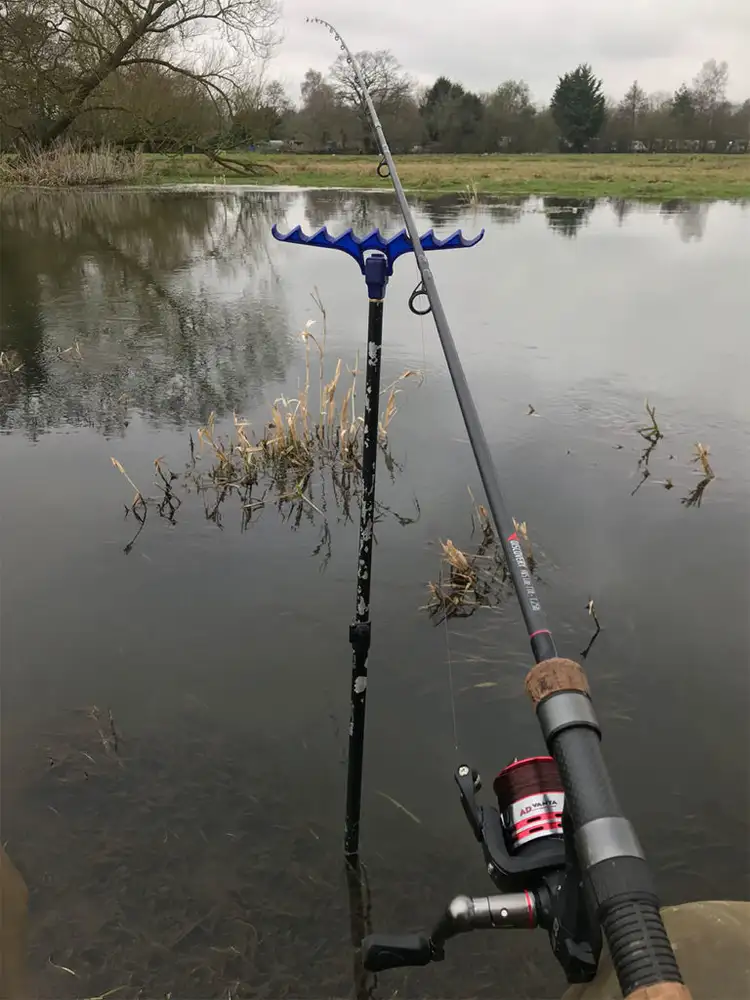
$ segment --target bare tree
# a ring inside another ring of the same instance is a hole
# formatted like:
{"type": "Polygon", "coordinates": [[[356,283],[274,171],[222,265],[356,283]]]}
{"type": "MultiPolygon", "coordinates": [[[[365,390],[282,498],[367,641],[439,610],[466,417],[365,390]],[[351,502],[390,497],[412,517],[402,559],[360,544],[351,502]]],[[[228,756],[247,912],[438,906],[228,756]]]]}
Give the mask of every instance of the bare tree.
{"type": "Polygon", "coordinates": [[[293,106],[282,84],[278,81],[270,81],[259,85],[247,87],[241,94],[236,103],[231,129],[232,137],[236,142],[261,142],[275,138],[284,120],[293,110],[293,106]]]}
{"type": "Polygon", "coordinates": [[[52,115],[58,87],[69,87],[68,70],[63,58],[64,41],[45,15],[44,0],[10,0],[0,3],[0,119],[4,143],[20,134],[29,135],[36,123],[47,119],[52,115]],[[51,79],[56,72],[57,84],[51,79]]]}
{"type": "Polygon", "coordinates": [[[506,142],[514,152],[523,152],[529,144],[533,128],[536,110],[532,102],[529,86],[524,80],[505,80],[494,92],[483,96],[485,111],[484,119],[485,149],[495,151],[506,147],[506,142]]]}
{"type": "Polygon", "coordinates": [[[729,73],[727,61],[717,63],[715,59],[710,59],[703,63],[701,70],[694,79],[692,89],[695,99],[696,107],[701,111],[707,111],[715,108],[725,101],[729,73]]]}
{"type": "Polygon", "coordinates": [[[643,140],[651,151],[664,151],[668,143],[669,139],[673,138],[674,120],[672,114],[672,95],[667,91],[657,91],[648,95],[638,120],[639,137],[643,140]]]}
{"type": "MultiPolygon", "coordinates": [[[[396,105],[411,93],[414,85],[393,54],[386,49],[373,52],[365,51],[357,53],[356,57],[366,84],[378,112],[385,106],[396,105]]],[[[330,69],[330,80],[339,98],[344,104],[356,109],[364,106],[365,102],[363,92],[353,66],[348,63],[346,55],[341,54],[330,69]]]]}
{"type": "Polygon", "coordinates": [[[0,82],[6,85],[1,110],[4,125],[32,142],[49,145],[86,112],[114,109],[106,94],[112,91],[114,77],[145,66],[192,82],[219,108],[231,109],[232,96],[243,79],[249,58],[267,57],[276,41],[274,30],[278,14],[277,0],[4,0],[0,5],[0,82]]]}
{"type": "MultiPolygon", "coordinates": [[[[413,97],[414,84],[393,54],[387,50],[363,51],[356,54],[364,79],[378,113],[381,117],[385,114],[396,115],[413,97]]],[[[347,60],[346,54],[342,54],[331,67],[328,78],[336,96],[342,105],[355,111],[360,121],[363,142],[366,147],[372,146],[364,93],[353,67],[347,60]]]]}
{"type": "Polygon", "coordinates": [[[356,113],[341,101],[331,83],[327,82],[319,72],[309,68],[301,85],[302,106],[297,116],[295,124],[297,137],[301,139],[307,147],[314,150],[323,151],[336,145],[340,148],[347,148],[353,134],[359,129],[356,113]]]}
{"type": "Polygon", "coordinates": [[[645,91],[635,80],[628,90],[618,106],[618,113],[628,124],[631,143],[637,136],[637,131],[640,120],[648,110],[649,106],[648,97],[645,91]]]}
{"type": "MultiPolygon", "coordinates": [[[[225,127],[224,117],[204,89],[190,78],[166,73],[159,67],[141,65],[116,73],[103,85],[97,97],[99,108],[96,112],[79,115],[66,134],[76,140],[95,144],[103,141],[130,146],[136,145],[153,152],[174,152],[199,148],[217,137],[221,137],[225,127]]],[[[232,102],[238,106],[236,97],[232,102]]]]}
{"type": "Polygon", "coordinates": [[[695,111],[702,121],[704,128],[704,138],[708,139],[713,137],[717,115],[726,105],[726,89],[728,81],[728,65],[726,61],[717,63],[715,59],[711,59],[703,63],[701,70],[693,80],[692,94],[695,111]]]}

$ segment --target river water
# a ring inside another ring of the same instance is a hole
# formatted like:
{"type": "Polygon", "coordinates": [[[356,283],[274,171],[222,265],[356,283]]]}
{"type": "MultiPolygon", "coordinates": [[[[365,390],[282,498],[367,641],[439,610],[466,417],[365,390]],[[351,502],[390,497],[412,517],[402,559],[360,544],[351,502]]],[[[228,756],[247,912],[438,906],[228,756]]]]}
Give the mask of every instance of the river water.
{"type": "MultiPolygon", "coordinates": [[[[18,371],[0,373],[0,463],[3,842],[29,885],[33,995],[72,999],[120,988],[118,997],[353,997],[350,903],[342,863],[345,762],[357,525],[328,497],[328,532],[310,503],[292,519],[269,503],[244,526],[240,504],[230,498],[213,517],[210,497],[185,489],[191,442],[213,411],[218,429],[230,426],[234,411],[262,428],[275,398],[298,394],[305,367],[303,328],[321,338],[325,308],[327,373],[364,355],[367,304],[364,283],[350,258],[273,241],[270,225],[395,230],[400,224],[392,196],[341,191],[226,190],[8,193],[2,202],[2,349],[18,371]],[[154,460],[168,462],[181,503],[172,520],[151,508],[142,529],[125,508],[134,492],[110,459],[115,458],[144,495],[157,495],[154,460]]],[[[512,513],[526,524],[537,565],[538,588],[561,653],[577,658],[592,638],[591,599],[602,627],[586,659],[613,780],[645,846],[664,902],[747,896],[750,415],[747,400],[750,207],[737,204],[579,202],[533,199],[475,204],[445,198],[415,203],[420,227],[487,235],[475,248],[432,254],[431,262],[512,513]],[[645,458],[645,399],[654,409],[663,437],[645,458]],[[697,441],[709,447],[710,482],[693,460],[697,441]]],[[[531,656],[514,601],[436,625],[423,610],[440,569],[441,539],[472,549],[472,493],[481,502],[481,487],[432,322],[408,312],[416,265],[403,258],[389,284],[385,307],[384,386],[409,370],[389,432],[392,470],[380,463],[377,494],[385,506],[375,546],[362,850],[369,880],[369,922],[379,932],[429,927],[453,895],[491,892],[478,848],[463,817],[452,777],[456,763],[469,762],[489,778],[512,758],[542,751],[538,728],[522,689],[531,656]]],[[[452,942],[441,966],[379,975],[374,997],[556,997],[564,982],[540,932],[472,935],[452,942]]]]}

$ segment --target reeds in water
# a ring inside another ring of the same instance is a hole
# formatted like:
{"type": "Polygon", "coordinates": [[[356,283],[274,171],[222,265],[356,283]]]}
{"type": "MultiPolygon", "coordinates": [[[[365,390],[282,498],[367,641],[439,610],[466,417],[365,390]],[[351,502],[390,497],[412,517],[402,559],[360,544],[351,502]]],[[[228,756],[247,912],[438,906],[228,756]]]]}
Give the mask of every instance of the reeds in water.
{"type": "MultiPolygon", "coordinates": [[[[212,465],[202,480],[221,487],[247,487],[267,478],[282,491],[304,482],[317,467],[326,466],[338,476],[357,476],[361,471],[364,417],[357,412],[357,383],[361,373],[358,355],[353,368],[344,367],[342,359],[338,359],[332,375],[328,380],[325,373],[325,335],[320,343],[310,331],[312,320],[301,334],[305,345],[305,382],[297,398],[278,397],[271,406],[270,419],[264,423],[260,433],[253,431],[248,422],[235,414],[233,433],[227,439],[216,435],[214,414],[198,432],[200,445],[209,449],[212,465]],[[312,387],[312,346],[317,351],[318,373],[317,394],[312,387]]],[[[421,378],[419,371],[407,370],[382,393],[387,397],[379,427],[379,445],[387,457],[388,429],[397,411],[396,400],[402,382],[409,378],[421,378]]]]}
{"type": "Polygon", "coordinates": [[[662,438],[663,435],[656,419],[655,410],[655,406],[650,406],[647,398],[644,405],[651,422],[647,425],[638,428],[638,433],[647,440],[655,442],[662,438]]]}
{"type": "MultiPolygon", "coordinates": [[[[235,414],[229,433],[219,434],[214,413],[197,432],[198,446],[190,435],[190,462],[181,476],[171,471],[159,458],[155,463],[160,497],[145,497],[115,458],[111,460],[135,490],[133,499],[126,509],[139,523],[138,531],[125,550],[129,552],[141,531],[150,507],[173,521],[179,502],[173,484],[178,479],[186,490],[191,488],[203,496],[206,517],[221,527],[225,504],[233,497],[242,510],[242,529],[248,527],[255,514],[270,504],[275,506],[283,518],[297,528],[304,517],[322,522],[321,533],[314,554],[322,554],[325,562],[330,555],[331,535],[327,519],[329,500],[335,505],[339,520],[352,520],[351,511],[361,492],[364,415],[357,408],[359,357],[351,369],[339,358],[330,377],[325,372],[325,313],[323,331],[320,341],[311,333],[312,320],[301,333],[305,349],[305,381],[296,398],[278,397],[271,405],[269,415],[255,431],[248,421],[235,414]],[[313,387],[313,367],[317,368],[317,389],[313,387]]],[[[419,371],[407,370],[381,393],[386,400],[379,426],[378,443],[385,466],[393,479],[398,468],[389,450],[388,432],[398,410],[397,398],[404,380],[422,377],[419,371]]],[[[376,501],[376,521],[389,514],[404,526],[415,521],[376,501]]],[[[416,517],[420,509],[415,499],[416,517]]]]}
{"type": "Polygon", "coordinates": [[[695,454],[692,460],[693,464],[700,464],[703,471],[703,475],[709,479],[716,478],[708,459],[710,451],[709,447],[697,442],[695,445],[695,454]]]}
{"type": "Polygon", "coordinates": [[[130,552],[145,526],[149,509],[155,508],[159,516],[174,524],[176,514],[182,502],[172,487],[172,482],[179,479],[179,475],[170,471],[163,458],[158,458],[153,462],[157,477],[155,484],[159,490],[159,497],[146,497],[135,484],[119,461],[112,456],[111,461],[113,465],[124,477],[135,492],[131,504],[125,504],[125,516],[133,515],[138,525],[135,535],[124,548],[126,555],[130,552]]]}
{"type": "Polygon", "coordinates": [[[146,161],[142,153],[123,149],[108,143],[103,143],[97,147],[86,148],[70,139],[47,147],[30,146],[16,153],[0,157],[0,184],[48,187],[65,187],[107,185],[129,183],[142,179],[147,171],[146,161]]]}
{"type": "MultiPolygon", "coordinates": [[[[486,508],[476,503],[469,489],[473,504],[471,520],[473,535],[478,529],[481,534],[481,542],[473,552],[467,552],[457,547],[451,539],[441,543],[442,563],[438,581],[428,583],[430,597],[425,609],[436,624],[452,617],[469,617],[480,607],[490,608],[499,605],[510,576],[505,557],[486,508]]],[[[534,571],[536,562],[525,522],[519,522],[514,519],[514,525],[523,545],[530,572],[534,571]]]]}
{"type": "Polygon", "coordinates": [[[698,483],[686,496],[681,499],[681,503],[687,507],[700,507],[702,502],[703,496],[706,489],[710,482],[715,478],[715,474],[711,466],[708,458],[710,451],[709,447],[704,445],[700,442],[696,442],[694,455],[692,459],[692,463],[701,466],[702,473],[702,477],[698,483]]]}
{"type": "Polygon", "coordinates": [[[664,436],[656,419],[655,406],[651,406],[646,398],[644,405],[650,420],[649,424],[637,428],[638,434],[648,442],[647,446],[642,452],[638,461],[638,470],[641,474],[641,478],[630,495],[635,495],[651,475],[649,463],[652,454],[658,443],[664,436]]]}
{"type": "MultiPolygon", "coordinates": [[[[636,494],[651,476],[650,459],[658,443],[665,437],[657,421],[655,408],[646,399],[645,407],[650,423],[637,428],[637,432],[647,443],[638,460],[638,468],[640,479],[630,494],[636,494]]],[[[700,467],[701,478],[697,485],[681,498],[681,505],[688,507],[700,507],[706,488],[715,477],[709,458],[710,449],[700,442],[695,442],[691,463],[700,467]]],[[[659,483],[666,491],[676,488],[672,476],[668,476],[659,483]]],[[[669,455],[670,461],[675,456],[669,455]]]]}

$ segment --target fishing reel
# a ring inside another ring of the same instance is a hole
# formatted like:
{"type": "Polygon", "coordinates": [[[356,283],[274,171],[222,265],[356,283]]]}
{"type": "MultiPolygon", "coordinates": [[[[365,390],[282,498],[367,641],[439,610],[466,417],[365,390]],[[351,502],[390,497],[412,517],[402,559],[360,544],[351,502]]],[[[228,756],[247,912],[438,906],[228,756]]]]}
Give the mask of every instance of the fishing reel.
{"type": "Polygon", "coordinates": [[[399,936],[370,935],[361,942],[364,968],[374,972],[399,967],[424,965],[445,959],[444,944],[453,936],[476,929],[530,929],[539,927],[548,931],[552,949],[570,984],[588,982],[595,976],[601,949],[601,929],[585,892],[570,837],[566,836],[565,795],[556,765],[552,757],[535,757],[513,762],[499,772],[493,783],[497,806],[482,806],[476,800],[482,784],[478,773],[464,764],[455,773],[463,810],[477,840],[481,844],[489,875],[501,893],[483,897],[456,896],[430,933],[399,936]]]}

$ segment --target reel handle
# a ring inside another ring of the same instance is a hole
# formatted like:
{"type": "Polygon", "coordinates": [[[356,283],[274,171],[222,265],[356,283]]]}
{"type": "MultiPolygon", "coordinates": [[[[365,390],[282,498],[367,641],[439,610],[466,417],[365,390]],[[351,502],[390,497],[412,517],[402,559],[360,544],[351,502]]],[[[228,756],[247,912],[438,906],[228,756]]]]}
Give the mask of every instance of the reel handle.
{"type": "Polygon", "coordinates": [[[435,959],[430,938],[424,934],[398,935],[373,934],[365,937],[362,943],[362,958],[365,969],[372,972],[378,972],[393,968],[425,966],[435,959]]]}
{"type": "Polygon", "coordinates": [[[421,966],[444,959],[444,942],[458,934],[478,929],[533,928],[537,926],[539,904],[535,893],[525,891],[476,898],[460,896],[454,898],[430,934],[396,935],[369,935],[362,941],[362,958],[365,969],[375,972],[391,968],[410,966],[421,966]]]}

